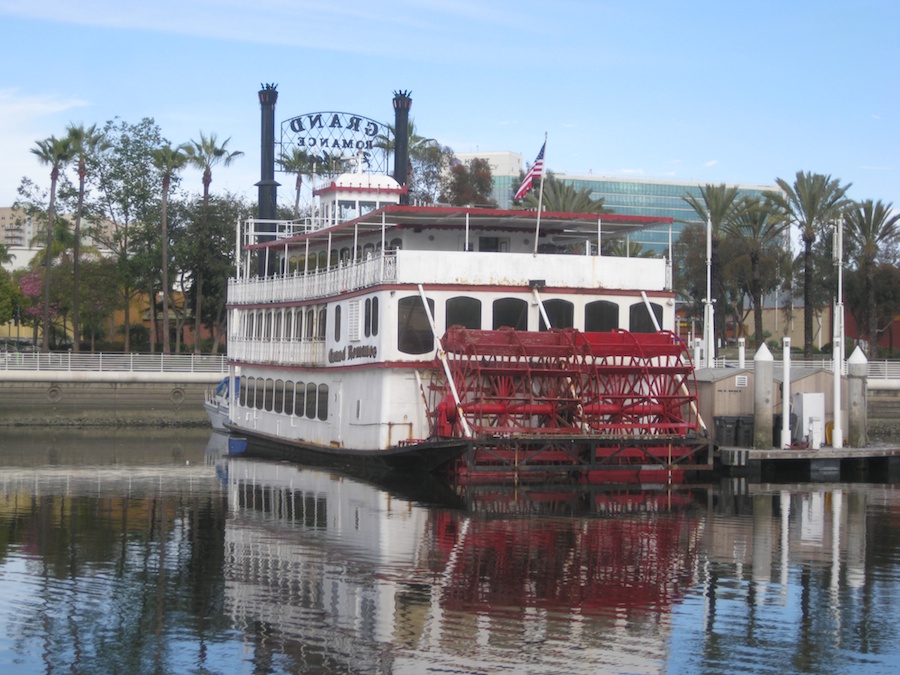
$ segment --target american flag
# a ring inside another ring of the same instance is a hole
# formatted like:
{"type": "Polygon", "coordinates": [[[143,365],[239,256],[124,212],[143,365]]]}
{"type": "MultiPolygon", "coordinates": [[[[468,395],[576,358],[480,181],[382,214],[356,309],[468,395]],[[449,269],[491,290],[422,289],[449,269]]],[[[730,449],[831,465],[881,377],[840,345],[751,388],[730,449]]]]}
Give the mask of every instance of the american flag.
{"type": "Polygon", "coordinates": [[[543,165],[546,140],[540,150],[534,162],[527,173],[522,183],[514,196],[514,200],[518,201],[523,198],[532,187],[533,179],[542,177],[543,165]]]}

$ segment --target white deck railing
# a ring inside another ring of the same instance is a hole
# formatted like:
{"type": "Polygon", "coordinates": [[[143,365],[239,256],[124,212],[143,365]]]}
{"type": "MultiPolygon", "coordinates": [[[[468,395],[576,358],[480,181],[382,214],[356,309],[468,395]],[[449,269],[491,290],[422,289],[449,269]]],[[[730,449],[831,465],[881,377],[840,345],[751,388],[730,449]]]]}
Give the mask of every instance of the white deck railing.
{"type": "Polygon", "coordinates": [[[53,371],[76,372],[137,372],[160,373],[220,373],[224,374],[228,372],[227,359],[225,355],[206,355],[186,354],[172,355],[129,353],[84,353],[62,352],[41,353],[35,352],[0,352],[0,371],[53,371]]]}
{"type": "Polygon", "coordinates": [[[298,365],[326,365],[326,353],[324,340],[306,341],[263,341],[232,337],[229,341],[228,349],[230,358],[239,361],[254,363],[274,363],[298,365]]]}
{"type": "Polygon", "coordinates": [[[247,304],[296,301],[328,297],[344,291],[353,291],[396,280],[396,255],[392,252],[388,252],[383,256],[372,257],[362,262],[344,264],[326,270],[304,274],[301,270],[293,274],[270,277],[256,277],[248,279],[229,279],[228,298],[231,304],[247,304]]]}

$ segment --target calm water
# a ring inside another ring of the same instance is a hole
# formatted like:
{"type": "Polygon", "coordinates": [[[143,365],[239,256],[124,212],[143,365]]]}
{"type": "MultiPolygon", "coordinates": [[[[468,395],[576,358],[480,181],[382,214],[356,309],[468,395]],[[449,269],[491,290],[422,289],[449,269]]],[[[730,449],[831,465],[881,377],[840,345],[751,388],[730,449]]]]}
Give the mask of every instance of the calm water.
{"type": "Polygon", "coordinates": [[[202,431],[53,433],[2,429],[0,433],[0,672],[31,673],[779,673],[894,673],[900,666],[900,494],[894,486],[866,484],[765,486],[716,485],[713,489],[627,491],[482,487],[464,490],[418,479],[413,485],[378,486],[297,466],[222,456],[221,438],[202,431]]]}

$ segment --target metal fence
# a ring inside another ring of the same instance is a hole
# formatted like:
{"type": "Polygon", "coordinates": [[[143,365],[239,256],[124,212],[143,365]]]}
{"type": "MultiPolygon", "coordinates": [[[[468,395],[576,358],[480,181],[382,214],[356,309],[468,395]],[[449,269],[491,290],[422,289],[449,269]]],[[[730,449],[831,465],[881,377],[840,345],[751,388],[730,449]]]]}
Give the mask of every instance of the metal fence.
{"type": "MultiPolygon", "coordinates": [[[[867,378],[872,379],[900,380],[900,361],[894,360],[877,360],[868,362],[868,371],[867,378]]],[[[790,363],[792,369],[823,369],[829,372],[834,372],[833,360],[827,359],[810,360],[792,359],[790,363]]],[[[723,358],[715,360],[715,368],[737,368],[741,367],[738,359],[723,358]]],[[[754,363],[752,358],[747,358],[744,363],[743,368],[750,370],[754,370],[754,363]]],[[[775,365],[776,371],[782,368],[782,360],[775,359],[775,365]]],[[[847,361],[844,359],[842,374],[847,375],[847,361]]]]}
{"type": "Polygon", "coordinates": [[[173,373],[228,373],[226,355],[209,355],[183,354],[175,355],[124,353],[82,353],[62,352],[48,353],[26,352],[0,352],[0,371],[53,371],[84,372],[150,372],[173,373]]]}

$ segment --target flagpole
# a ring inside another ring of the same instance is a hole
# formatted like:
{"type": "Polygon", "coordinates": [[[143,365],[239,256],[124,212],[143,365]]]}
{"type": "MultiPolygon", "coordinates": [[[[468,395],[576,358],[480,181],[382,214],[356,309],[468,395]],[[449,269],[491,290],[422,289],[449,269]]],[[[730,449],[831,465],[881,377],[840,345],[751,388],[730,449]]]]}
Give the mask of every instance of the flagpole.
{"type": "MultiPolygon", "coordinates": [[[[541,181],[539,191],[538,209],[537,213],[535,237],[533,255],[536,257],[538,250],[538,244],[540,228],[544,181],[544,176],[545,172],[542,170],[540,178],[541,181]]],[[[543,146],[543,158],[544,166],[546,166],[546,152],[547,132],[545,132],[545,138],[543,146]]]]}

